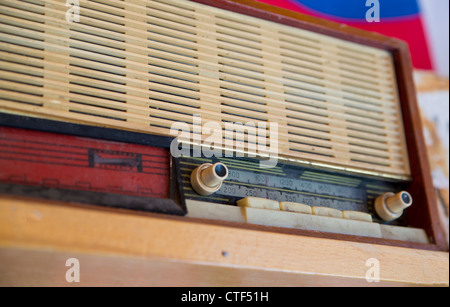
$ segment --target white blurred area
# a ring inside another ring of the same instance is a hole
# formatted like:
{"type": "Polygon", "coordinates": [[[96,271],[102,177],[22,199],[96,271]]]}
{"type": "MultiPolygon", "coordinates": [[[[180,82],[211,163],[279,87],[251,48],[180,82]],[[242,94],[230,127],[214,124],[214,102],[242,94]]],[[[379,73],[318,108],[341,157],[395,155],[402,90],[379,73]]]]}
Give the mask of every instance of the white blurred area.
{"type": "Polygon", "coordinates": [[[433,62],[435,72],[439,75],[449,77],[449,0],[418,0],[422,11],[425,31],[427,32],[432,56],[434,64],[433,62]]]}
{"type": "Polygon", "coordinates": [[[421,110],[423,129],[433,181],[437,193],[438,209],[440,220],[440,225],[446,238],[448,247],[450,241],[449,226],[449,141],[449,81],[448,77],[442,77],[430,72],[415,71],[415,80],[417,89],[418,101],[421,110]]]}

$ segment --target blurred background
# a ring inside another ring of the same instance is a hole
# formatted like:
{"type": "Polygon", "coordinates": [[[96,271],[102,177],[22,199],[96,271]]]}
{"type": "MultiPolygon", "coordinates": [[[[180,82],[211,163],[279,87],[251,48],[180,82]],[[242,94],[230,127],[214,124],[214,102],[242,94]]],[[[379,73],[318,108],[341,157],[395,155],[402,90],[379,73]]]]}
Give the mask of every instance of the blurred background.
{"type": "Polygon", "coordinates": [[[449,77],[449,0],[319,0],[258,0],[272,5],[345,24],[366,30],[376,32],[401,39],[409,43],[415,68],[422,70],[432,71],[442,76],[449,77]],[[366,15],[375,2],[379,3],[380,13],[380,22],[367,22],[366,15]]]}
{"type": "Polygon", "coordinates": [[[442,227],[447,235],[447,243],[449,239],[449,105],[449,0],[300,0],[257,0],[276,6],[333,21],[404,40],[409,44],[413,63],[415,70],[415,77],[419,105],[421,109],[423,126],[418,128],[423,130],[429,154],[430,165],[438,199],[438,208],[441,217],[442,227]],[[374,7],[375,3],[379,3],[379,22],[368,22],[366,18],[367,11],[374,7]]]}

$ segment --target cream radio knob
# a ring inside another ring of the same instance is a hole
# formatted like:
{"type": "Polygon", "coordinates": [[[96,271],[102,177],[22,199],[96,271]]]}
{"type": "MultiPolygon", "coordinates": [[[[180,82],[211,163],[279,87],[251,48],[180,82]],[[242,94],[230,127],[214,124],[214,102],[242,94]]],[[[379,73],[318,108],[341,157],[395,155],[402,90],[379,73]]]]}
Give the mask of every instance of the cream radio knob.
{"type": "Polygon", "coordinates": [[[380,196],[375,200],[375,210],[380,218],[388,222],[392,221],[399,218],[403,213],[404,210],[412,205],[413,200],[410,194],[405,191],[395,194],[390,192],[380,196]]]}
{"type": "Polygon", "coordinates": [[[206,196],[210,195],[218,191],[221,187],[223,182],[228,176],[228,169],[226,165],[222,163],[218,163],[214,164],[207,163],[198,167],[192,172],[191,177],[191,184],[193,188],[197,193],[201,195],[206,196]]]}

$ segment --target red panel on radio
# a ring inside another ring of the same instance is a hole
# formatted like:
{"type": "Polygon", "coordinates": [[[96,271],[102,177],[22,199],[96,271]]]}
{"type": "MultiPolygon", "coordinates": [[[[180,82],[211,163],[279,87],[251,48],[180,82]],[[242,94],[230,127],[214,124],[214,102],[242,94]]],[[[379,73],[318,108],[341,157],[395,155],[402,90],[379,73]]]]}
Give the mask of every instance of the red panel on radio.
{"type": "Polygon", "coordinates": [[[155,147],[115,142],[21,129],[0,127],[0,183],[17,184],[75,190],[120,194],[156,198],[169,198],[170,168],[170,154],[167,149],[155,147]]]}

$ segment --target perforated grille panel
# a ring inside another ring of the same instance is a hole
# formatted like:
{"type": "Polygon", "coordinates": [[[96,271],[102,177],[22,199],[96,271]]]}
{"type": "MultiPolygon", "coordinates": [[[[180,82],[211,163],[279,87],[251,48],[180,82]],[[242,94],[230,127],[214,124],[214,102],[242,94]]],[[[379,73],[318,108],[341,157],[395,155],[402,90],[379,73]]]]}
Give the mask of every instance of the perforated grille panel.
{"type": "MultiPolygon", "coordinates": [[[[0,111],[130,130],[168,135],[172,124],[179,121],[192,124],[193,115],[201,115],[203,121],[212,120],[222,122],[277,122],[279,126],[279,155],[286,158],[397,176],[409,176],[409,168],[392,57],[390,53],[311,32],[214,8],[185,0],[80,0],[80,22],[68,22],[66,1],[52,0],[36,0],[18,1],[0,0],[0,111]]],[[[238,134],[237,139],[247,137],[238,134]]]]}

